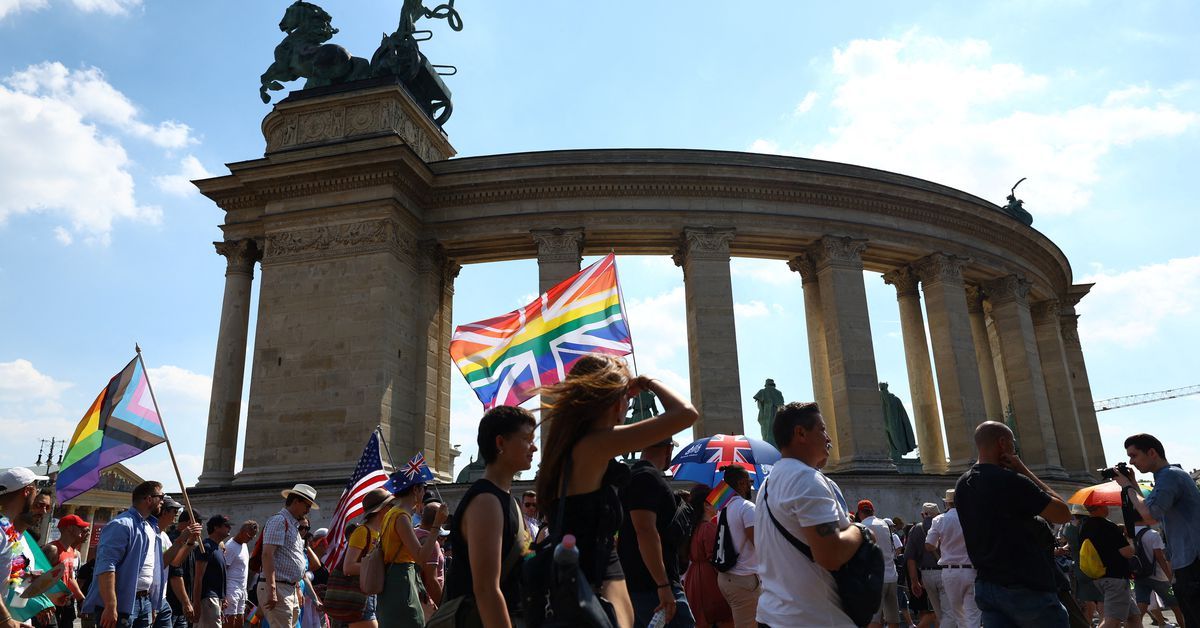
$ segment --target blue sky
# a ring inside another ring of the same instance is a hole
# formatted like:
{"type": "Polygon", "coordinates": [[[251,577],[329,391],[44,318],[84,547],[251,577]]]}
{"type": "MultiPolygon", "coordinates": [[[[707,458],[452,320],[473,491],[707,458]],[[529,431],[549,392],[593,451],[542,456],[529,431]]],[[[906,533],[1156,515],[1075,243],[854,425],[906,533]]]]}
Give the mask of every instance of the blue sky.
{"type": "MultiPolygon", "coordinates": [[[[421,47],[435,63],[458,65],[459,75],[448,78],[456,109],[445,130],[461,156],[562,148],[661,147],[760,151],[851,162],[931,179],[1001,203],[1015,180],[1030,177],[1018,190],[1040,229],[1069,255],[1077,281],[1098,284],[1081,305],[1081,335],[1096,399],[1198,384],[1200,261],[1193,185],[1200,159],[1200,83],[1195,66],[1200,6],[1184,0],[1142,3],[1044,2],[814,5],[810,3],[513,2],[457,2],[466,26],[460,34],[434,23],[435,38],[421,47]]],[[[34,462],[39,438],[67,437],[92,399],[141,342],[187,482],[199,474],[225,262],[213,250],[222,213],[192,189],[187,179],[227,173],[223,164],[262,156],[261,118],[270,110],[257,99],[258,77],[271,60],[286,1],[0,0],[0,337],[0,467],[34,462]]],[[[772,376],[789,399],[811,399],[800,280],[780,262],[733,260],[739,357],[748,431],[756,430],[752,394],[772,376]]],[[[640,369],[687,389],[687,364],[681,272],[666,258],[619,258],[640,369]]],[[[1146,430],[1163,436],[1171,460],[1200,468],[1200,440],[1193,435],[1200,396],[1100,414],[1110,463],[1128,433],[1146,430]]],[[[534,261],[467,266],[456,285],[456,323],[492,316],[524,304],[537,288],[534,261]]],[[[876,275],[865,275],[880,378],[909,401],[894,292],[876,275]]],[[[340,32],[333,41],[369,58],[381,32],[394,30],[400,2],[324,1],[340,32]]],[[[453,442],[471,446],[478,403],[456,378],[453,399],[453,442]]],[[[144,475],[169,479],[166,451],[160,447],[130,464],[144,475]]]]}

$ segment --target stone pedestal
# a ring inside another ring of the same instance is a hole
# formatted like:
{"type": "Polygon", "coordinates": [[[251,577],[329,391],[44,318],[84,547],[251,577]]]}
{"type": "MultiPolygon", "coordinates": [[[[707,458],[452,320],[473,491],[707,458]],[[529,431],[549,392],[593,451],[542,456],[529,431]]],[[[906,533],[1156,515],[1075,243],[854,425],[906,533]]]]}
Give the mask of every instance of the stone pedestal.
{"type": "Polygon", "coordinates": [[[729,247],[734,235],[733,229],[705,228],[684,228],[684,239],[674,259],[684,272],[686,317],[687,321],[691,399],[700,415],[693,428],[694,437],[698,438],[719,433],[740,434],[744,432],[732,289],[729,247]]]}
{"type": "Polygon", "coordinates": [[[944,473],[948,469],[942,436],[941,422],[921,307],[918,276],[909,266],[903,266],[883,275],[883,281],[896,287],[906,364],[922,467],[926,473],[944,473]]]}
{"type": "Polygon", "coordinates": [[[962,259],[939,253],[924,258],[915,264],[923,286],[942,410],[944,417],[950,458],[949,469],[952,473],[961,473],[971,465],[976,457],[973,437],[975,427],[986,420],[983,397],[961,270],[962,259]]]}
{"type": "Polygon", "coordinates": [[[234,478],[239,423],[246,358],[252,282],[255,264],[261,254],[258,245],[249,239],[213,243],[218,253],[227,258],[226,279],[213,375],[205,448],[203,471],[198,480],[200,486],[222,486],[230,484],[234,478]]]}
{"type": "Polygon", "coordinates": [[[1010,275],[987,283],[985,289],[992,306],[992,313],[998,338],[1008,396],[1016,422],[1015,430],[1021,457],[1034,472],[1043,477],[1066,478],[1067,474],[1062,466],[1032,320],[1026,297],[1030,287],[1028,281],[1016,276],[1010,275]]]}
{"type": "Polygon", "coordinates": [[[836,469],[840,459],[836,410],[833,400],[832,386],[829,375],[829,363],[820,287],[818,282],[815,264],[806,252],[792,258],[788,263],[791,270],[801,275],[805,314],[808,350],[814,399],[818,404],[832,442],[832,447],[827,464],[827,469],[836,469]]]}
{"type": "Polygon", "coordinates": [[[855,472],[896,471],[890,456],[885,431],[885,421],[880,399],[863,275],[862,253],[867,242],[846,237],[824,236],[807,251],[815,262],[820,289],[829,365],[829,370],[839,445],[838,470],[855,472]]]}

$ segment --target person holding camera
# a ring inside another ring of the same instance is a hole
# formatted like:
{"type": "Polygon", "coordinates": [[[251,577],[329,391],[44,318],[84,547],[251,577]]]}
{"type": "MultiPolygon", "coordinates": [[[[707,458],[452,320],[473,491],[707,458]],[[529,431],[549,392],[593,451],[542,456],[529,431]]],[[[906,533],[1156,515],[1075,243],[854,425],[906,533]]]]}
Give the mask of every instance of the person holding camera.
{"type": "Polygon", "coordinates": [[[1173,589],[1183,613],[1186,625],[1200,626],[1200,490],[1189,474],[1177,465],[1171,465],[1165,455],[1165,450],[1160,440],[1152,435],[1143,433],[1128,437],[1124,443],[1130,464],[1140,472],[1154,474],[1154,487],[1144,500],[1131,470],[1122,463],[1114,468],[1114,479],[1122,488],[1132,505],[1145,521],[1156,520],[1162,523],[1168,558],[1175,577],[1173,589]]]}

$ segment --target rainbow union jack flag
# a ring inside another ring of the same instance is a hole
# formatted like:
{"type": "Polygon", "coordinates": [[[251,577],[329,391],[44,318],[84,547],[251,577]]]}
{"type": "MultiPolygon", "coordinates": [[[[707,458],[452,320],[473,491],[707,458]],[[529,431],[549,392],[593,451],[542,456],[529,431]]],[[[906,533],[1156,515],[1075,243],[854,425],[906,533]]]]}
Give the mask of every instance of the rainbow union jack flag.
{"type": "Polygon", "coordinates": [[[450,346],[451,357],[486,409],[501,405],[517,405],[534,396],[537,388],[562,381],[576,361],[585,355],[596,353],[627,355],[633,352],[632,342],[620,300],[615,256],[611,253],[553,288],[525,307],[501,316],[460,326],[455,330],[450,346]]]}

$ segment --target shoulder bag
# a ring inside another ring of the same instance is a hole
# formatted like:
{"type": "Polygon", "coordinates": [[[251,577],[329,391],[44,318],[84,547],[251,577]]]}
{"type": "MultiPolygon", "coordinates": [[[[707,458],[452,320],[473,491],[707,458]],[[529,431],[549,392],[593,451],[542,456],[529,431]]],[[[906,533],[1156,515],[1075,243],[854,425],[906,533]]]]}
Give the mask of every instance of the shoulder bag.
{"type": "MultiPolygon", "coordinates": [[[[361,621],[368,596],[362,591],[359,581],[359,577],[345,574],[344,569],[345,559],[344,554],[341,563],[330,571],[326,591],[323,600],[327,616],[339,622],[350,623],[361,621]]],[[[367,553],[380,543],[376,542],[367,549],[367,553]]],[[[363,561],[365,555],[359,555],[359,562],[363,561]]],[[[371,537],[368,533],[368,544],[371,537]]]]}
{"type": "Polygon", "coordinates": [[[390,525],[394,527],[396,518],[404,514],[394,517],[386,517],[380,533],[380,540],[371,551],[363,558],[360,570],[359,583],[362,592],[368,595],[376,595],[383,592],[387,568],[392,563],[403,547],[403,540],[399,539],[398,546],[396,550],[388,560],[384,561],[383,554],[384,541],[390,525]]]}

